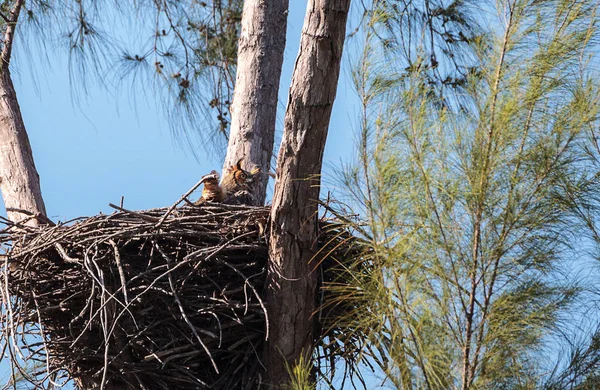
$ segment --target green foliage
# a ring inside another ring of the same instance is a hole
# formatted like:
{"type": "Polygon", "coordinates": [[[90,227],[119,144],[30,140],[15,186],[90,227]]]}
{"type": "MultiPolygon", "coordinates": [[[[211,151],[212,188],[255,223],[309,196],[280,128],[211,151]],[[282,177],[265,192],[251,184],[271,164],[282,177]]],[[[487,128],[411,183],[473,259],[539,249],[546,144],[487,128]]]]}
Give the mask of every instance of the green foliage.
{"type": "Polygon", "coordinates": [[[312,376],[313,365],[310,359],[306,359],[304,355],[301,355],[299,361],[295,365],[291,367],[287,367],[289,373],[290,381],[289,385],[283,386],[287,390],[310,390],[315,389],[314,380],[312,376]]]}
{"type": "MultiPolygon", "coordinates": [[[[434,66],[414,66],[410,59],[389,49],[421,54],[420,58],[436,58],[427,34],[413,34],[414,42],[405,41],[404,30],[390,28],[382,39],[380,26],[410,16],[397,9],[398,2],[377,2],[364,31],[365,49],[355,68],[354,79],[363,103],[359,160],[343,175],[351,203],[364,215],[364,233],[375,249],[371,259],[377,272],[357,277],[358,291],[352,294],[363,314],[360,319],[349,319],[353,326],[372,329],[375,352],[372,357],[395,387],[439,389],[454,388],[538,388],[548,375],[547,346],[574,303],[579,302],[583,290],[567,273],[584,231],[594,238],[599,191],[597,150],[592,146],[600,108],[599,76],[587,65],[594,58],[596,2],[581,0],[531,1],[512,0],[480,5],[479,11],[490,28],[464,41],[470,54],[454,69],[469,69],[454,94],[440,94],[431,72],[434,66]],[[397,48],[389,43],[392,34],[401,44],[397,48]]],[[[456,0],[440,8],[442,14],[467,4],[456,0]]],[[[475,12],[455,14],[452,20],[462,21],[474,16],[475,12]]],[[[588,365],[589,381],[597,377],[588,365]]],[[[587,355],[595,354],[591,345],[587,355]]]]}
{"type": "Polygon", "coordinates": [[[600,384],[600,377],[598,373],[598,367],[600,363],[600,334],[597,328],[587,347],[575,346],[572,350],[566,366],[560,370],[555,370],[542,387],[547,390],[561,390],[566,389],[589,390],[596,389],[600,384]]]}
{"type": "MultiPolygon", "coordinates": [[[[486,31],[480,27],[478,21],[481,15],[481,2],[468,0],[423,0],[419,1],[405,0],[396,1],[384,0],[375,0],[372,8],[366,13],[371,33],[377,37],[382,54],[388,62],[402,64],[396,76],[403,77],[418,71],[431,87],[430,92],[440,97],[451,91],[463,88],[469,75],[477,69],[472,54],[472,44],[485,41],[486,31]]],[[[445,103],[442,98],[438,103],[445,103]]]]}

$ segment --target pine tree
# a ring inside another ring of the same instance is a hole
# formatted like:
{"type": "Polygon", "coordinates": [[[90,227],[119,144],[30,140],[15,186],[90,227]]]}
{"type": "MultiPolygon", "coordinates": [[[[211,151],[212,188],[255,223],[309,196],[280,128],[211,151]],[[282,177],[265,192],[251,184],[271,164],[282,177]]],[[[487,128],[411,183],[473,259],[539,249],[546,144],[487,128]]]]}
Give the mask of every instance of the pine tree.
{"type": "MultiPolygon", "coordinates": [[[[598,207],[598,152],[594,146],[600,98],[596,72],[591,65],[596,46],[596,3],[588,1],[509,1],[481,4],[480,14],[489,28],[471,35],[454,31],[449,36],[463,36],[464,55],[460,61],[447,50],[445,62],[430,53],[436,47],[426,27],[413,35],[413,41],[406,41],[406,30],[394,28],[394,22],[410,15],[401,5],[387,1],[377,2],[364,23],[365,48],[353,76],[363,103],[361,153],[356,164],[344,173],[350,202],[364,218],[359,228],[374,248],[371,258],[375,271],[359,277],[359,288],[338,287],[357,300],[358,312],[349,318],[349,325],[373,330],[373,359],[397,388],[459,389],[482,388],[542,388],[552,367],[546,351],[562,331],[559,326],[583,297],[581,286],[561,272],[570,267],[584,231],[593,236],[598,207]],[[448,84],[444,80],[457,80],[454,71],[462,74],[459,82],[448,84]],[[450,76],[437,77],[439,68],[450,76]]],[[[590,364],[573,383],[582,383],[586,374],[592,382],[595,354],[592,344],[583,354],[590,364]]],[[[451,2],[448,8],[438,8],[437,15],[469,9],[465,2],[451,2]]],[[[423,2],[429,10],[436,2],[423,2]]],[[[573,369],[563,376],[573,378],[573,369]]]]}
{"type": "MultiPolygon", "coordinates": [[[[139,54],[123,54],[122,64],[131,70],[152,66],[152,73],[175,98],[177,113],[188,113],[187,120],[196,118],[201,108],[196,100],[200,95],[198,85],[213,87],[215,94],[207,105],[217,110],[220,131],[226,135],[229,122],[226,118],[232,95],[232,69],[236,72],[231,141],[228,150],[228,160],[244,156],[246,164],[253,164],[262,169],[262,178],[255,189],[256,204],[263,204],[274,140],[275,110],[285,39],[278,31],[287,18],[288,1],[268,2],[246,2],[242,13],[240,1],[223,2],[171,1],[135,1],[132,6],[118,3],[119,10],[154,13],[151,46],[139,54]]],[[[302,46],[295,71],[278,167],[279,174],[275,189],[271,234],[271,289],[268,295],[271,326],[279,326],[268,341],[266,369],[269,383],[281,384],[291,381],[288,369],[311,356],[312,350],[313,307],[316,292],[315,273],[308,263],[314,253],[317,230],[303,228],[306,224],[315,225],[319,191],[319,178],[330,116],[335,95],[344,40],[349,1],[320,0],[308,3],[302,46]],[[298,192],[306,193],[301,209],[295,203],[298,192]],[[290,323],[291,311],[298,319],[290,323]]],[[[112,16],[92,1],[57,2],[40,0],[26,4],[21,0],[2,2],[11,9],[9,17],[5,17],[4,64],[6,78],[9,83],[8,62],[19,15],[25,15],[33,26],[45,31],[56,20],[61,28],[67,26],[67,40],[74,78],[84,74],[90,69],[99,73],[104,55],[111,50],[97,23],[99,18],[112,16]]],[[[18,213],[28,215],[32,221],[47,222],[38,181],[27,180],[30,176],[37,177],[24,126],[17,109],[8,114],[11,127],[20,127],[22,136],[12,143],[25,150],[23,159],[8,152],[0,164],[0,179],[11,186],[18,185],[11,171],[15,161],[28,160],[17,176],[27,183],[37,183],[37,187],[19,188],[18,193],[34,200],[36,204],[19,204],[18,213]]],[[[78,385],[85,388],[107,388],[102,375],[101,382],[92,377],[81,378],[78,385]]],[[[2,189],[5,204],[10,208],[15,198],[10,186],[2,189]]],[[[17,101],[14,89],[6,88],[8,98],[17,101]]],[[[4,126],[3,131],[14,133],[10,127],[4,126]]]]}

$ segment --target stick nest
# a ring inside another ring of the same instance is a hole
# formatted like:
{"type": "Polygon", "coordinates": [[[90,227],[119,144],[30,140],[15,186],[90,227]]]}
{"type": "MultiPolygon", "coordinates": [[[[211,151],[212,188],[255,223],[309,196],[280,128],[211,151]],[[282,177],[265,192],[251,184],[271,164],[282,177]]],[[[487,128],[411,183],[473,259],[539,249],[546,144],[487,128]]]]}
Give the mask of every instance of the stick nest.
{"type": "MultiPolygon", "coordinates": [[[[183,207],[175,210],[157,209],[136,212],[124,210],[108,215],[100,215],[61,225],[40,227],[10,226],[0,234],[0,241],[8,253],[1,278],[4,307],[2,313],[2,346],[14,367],[34,365],[35,369],[20,374],[43,388],[62,377],[74,378],[81,387],[92,388],[103,382],[113,388],[152,389],[190,389],[204,388],[229,389],[258,388],[264,371],[260,359],[267,334],[268,315],[263,298],[268,254],[269,208],[206,204],[201,207],[183,207]]],[[[351,302],[322,286],[348,284],[344,269],[364,252],[364,247],[341,223],[322,219],[320,223],[319,254],[314,261],[320,280],[316,315],[317,370],[332,376],[336,362],[341,357],[352,367],[365,337],[341,328],[338,320],[352,311],[351,302]]]]}

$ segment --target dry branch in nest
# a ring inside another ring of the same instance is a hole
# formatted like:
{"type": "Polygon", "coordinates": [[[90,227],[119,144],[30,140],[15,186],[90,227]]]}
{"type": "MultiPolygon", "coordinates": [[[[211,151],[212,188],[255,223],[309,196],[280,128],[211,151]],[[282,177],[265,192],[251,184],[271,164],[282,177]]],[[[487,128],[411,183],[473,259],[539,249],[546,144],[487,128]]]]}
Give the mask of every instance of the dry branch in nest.
{"type": "MultiPolygon", "coordinates": [[[[39,373],[21,372],[32,382],[44,387],[62,375],[74,378],[82,387],[91,388],[103,382],[109,388],[183,389],[202,388],[231,389],[259,387],[263,370],[260,359],[267,334],[268,313],[262,300],[268,256],[267,247],[269,207],[229,206],[208,203],[202,206],[136,211],[122,210],[110,215],[100,215],[63,225],[38,227],[10,226],[0,234],[0,241],[8,253],[1,278],[4,307],[2,313],[2,347],[15,366],[33,362],[39,373]]],[[[342,356],[351,367],[365,338],[358,333],[350,333],[336,325],[336,320],[353,310],[349,301],[334,296],[334,292],[322,288],[317,306],[324,308],[317,313],[318,356],[317,370],[332,373],[336,361],[342,356]]],[[[313,261],[323,283],[348,283],[344,276],[345,263],[354,262],[365,248],[341,223],[321,220],[320,253],[313,261]]]]}

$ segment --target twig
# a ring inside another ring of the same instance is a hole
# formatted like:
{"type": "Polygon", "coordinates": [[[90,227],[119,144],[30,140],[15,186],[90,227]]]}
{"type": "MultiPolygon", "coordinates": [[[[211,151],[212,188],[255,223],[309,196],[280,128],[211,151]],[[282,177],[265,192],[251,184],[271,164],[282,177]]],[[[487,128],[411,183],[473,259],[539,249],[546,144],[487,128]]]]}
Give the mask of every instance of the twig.
{"type": "Polygon", "coordinates": [[[110,203],[109,204],[110,207],[123,212],[136,216],[144,220],[155,222],[159,221],[159,218],[153,217],[145,214],[130,210],[124,208],[110,203]]]}
{"type": "Polygon", "coordinates": [[[177,206],[193,192],[205,181],[207,177],[205,176],[204,176],[189,190],[182,196],[180,197],[178,201],[173,204],[167,211],[155,226],[155,228],[161,227],[160,226],[177,206]]]}
{"type": "MultiPolygon", "coordinates": [[[[168,278],[171,289],[178,306],[180,313],[200,344],[207,354],[216,372],[219,373],[218,368],[210,352],[200,337],[195,327],[191,322],[186,314],[184,309],[174,287],[171,273],[169,273],[168,278]]],[[[167,256],[162,249],[162,248],[155,243],[155,247],[168,263],[172,262],[171,261],[170,257],[167,256]]]]}
{"type": "Polygon", "coordinates": [[[61,244],[57,242],[55,245],[54,245],[61,257],[66,263],[80,263],[83,261],[82,260],[70,257],[65,250],[61,244]]]}
{"type": "Polygon", "coordinates": [[[24,214],[33,218],[37,219],[42,222],[46,223],[52,226],[55,226],[56,224],[46,216],[40,213],[34,213],[30,211],[23,209],[8,207],[6,209],[7,212],[16,212],[24,214]]]}
{"type": "Polygon", "coordinates": [[[125,273],[122,264],[118,246],[111,238],[108,242],[113,247],[115,260],[118,269],[124,297],[124,301],[127,306],[129,303],[127,293],[125,273]]]}
{"type": "Polygon", "coordinates": [[[268,340],[269,332],[269,327],[268,314],[265,306],[262,300],[256,290],[252,284],[248,283],[248,278],[245,277],[243,273],[236,268],[230,264],[224,262],[224,264],[232,269],[241,276],[245,279],[245,284],[247,284],[251,288],[255,295],[262,309],[265,316],[265,340],[268,340]]]}

